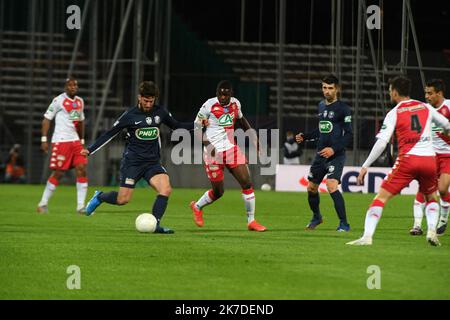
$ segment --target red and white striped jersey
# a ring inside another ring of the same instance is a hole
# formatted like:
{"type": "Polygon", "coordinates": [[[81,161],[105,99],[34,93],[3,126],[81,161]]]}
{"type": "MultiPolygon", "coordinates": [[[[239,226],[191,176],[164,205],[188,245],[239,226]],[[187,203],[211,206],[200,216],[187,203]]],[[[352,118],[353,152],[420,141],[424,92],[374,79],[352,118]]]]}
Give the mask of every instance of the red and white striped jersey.
{"type": "Polygon", "coordinates": [[[441,114],[436,111],[436,109],[422,102],[414,100],[407,100],[399,103],[387,114],[377,138],[389,142],[394,132],[394,130],[398,141],[399,157],[406,154],[422,156],[433,156],[435,153],[432,142],[432,122],[441,127],[448,127],[449,121],[441,114]]]}
{"type": "Polygon", "coordinates": [[[222,107],[216,97],[206,101],[200,109],[195,122],[200,122],[204,119],[208,119],[209,125],[206,129],[206,136],[208,140],[218,152],[223,152],[232,148],[235,146],[234,139],[234,126],[237,119],[241,119],[243,116],[241,109],[241,105],[238,99],[232,97],[229,104],[226,106],[222,107]]]}
{"type": "Polygon", "coordinates": [[[69,98],[66,93],[62,93],[52,101],[44,115],[49,121],[55,119],[55,127],[52,139],[52,143],[59,142],[75,141],[80,139],[76,129],[80,122],[85,120],[84,111],[84,102],[82,98],[75,96],[74,99],[69,98]]]}
{"type": "MultiPolygon", "coordinates": [[[[450,154],[450,138],[443,133],[443,127],[433,123],[432,130],[433,131],[432,138],[434,148],[436,153],[443,154],[450,154]]],[[[445,117],[450,120],[450,100],[445,100],[440,107],[436,108],[437,111],[445,117]]]]}

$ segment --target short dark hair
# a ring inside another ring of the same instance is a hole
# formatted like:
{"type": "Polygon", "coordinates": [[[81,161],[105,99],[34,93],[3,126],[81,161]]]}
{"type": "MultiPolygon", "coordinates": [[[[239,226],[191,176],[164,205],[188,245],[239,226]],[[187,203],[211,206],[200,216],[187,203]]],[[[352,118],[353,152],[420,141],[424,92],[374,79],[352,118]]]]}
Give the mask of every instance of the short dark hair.
{"type": "Polygon", "coordinates": [[[233,91],[233,87],[230,81],[226,80],[223,80],[218,83],[216,90],[217,94],[221,89],[230,90],[232,93],[233,91]]]}
{"type": "Polygon", "coordinates": [[[433,87],[436,92],[443,92],[441,93],[445,94],[445,85],[443,80],[441,79],[432,79],[428,81],[427,81],[425,85],[427,87],[433,87]]]}
{"type": "Polygon", "coordinates": [[[67,84],[72,81],[78,82],[77,81],[77,79],[73,76],[68,76],[65,81],[65,84],[67,84]]]}
{"type": "Polygon", "coordinates": [[[153,97],[158,98],[159,96],[159,91],[158,87],[154,82],[150,81],[143,81],[139,86],[139,94],[144,97],[153,97]]]}
{"type": "Polygon", "coordinates": [[[337,86],[339,85],[339,81],[337,77],[332,74],[325,76],[322,80],[323,83],[330,84],[335,84],[337,86]]]}
{"type": "Polygon", "coordinates": [[[396,90],[400,96],[404,96],[405,97],[410,96],[411,88],[411,80],[405,76],[397,76],[389,80],[389,84],[391,87],[391,89],[396,90]]]}

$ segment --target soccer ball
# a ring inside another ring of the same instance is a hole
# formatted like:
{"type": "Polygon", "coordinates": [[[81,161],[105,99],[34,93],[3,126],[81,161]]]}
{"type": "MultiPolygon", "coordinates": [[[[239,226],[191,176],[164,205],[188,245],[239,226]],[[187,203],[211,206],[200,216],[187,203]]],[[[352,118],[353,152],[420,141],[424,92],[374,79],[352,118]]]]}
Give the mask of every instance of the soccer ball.
{"type": "Polygon", "coordinates": [[[271,188],[270,184],[265,183],[265,184],[262,185],[261,188],[262,191],[270,191],[271,189],[271,188]]]}
{"type": "Polygon", "coordinates": [[[136,228],[139,232],[146,233],[152,233],[155,231],[157,224],[157,220],[153,214],[147,213],[141,213],[136,219],[135,224],[136,228]]]}

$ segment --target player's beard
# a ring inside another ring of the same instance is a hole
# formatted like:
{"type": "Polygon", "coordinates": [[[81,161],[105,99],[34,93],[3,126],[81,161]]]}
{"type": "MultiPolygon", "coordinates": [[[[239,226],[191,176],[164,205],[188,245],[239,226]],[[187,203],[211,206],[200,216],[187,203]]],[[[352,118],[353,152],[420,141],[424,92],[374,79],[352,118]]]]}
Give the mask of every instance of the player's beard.
{"type": "Polygon", "coordinates": [[[154,105],[154,104],[147,108],[145,108],[139,103],[138,107],[142,112],[147,113],[151,111],[154,105]]]}

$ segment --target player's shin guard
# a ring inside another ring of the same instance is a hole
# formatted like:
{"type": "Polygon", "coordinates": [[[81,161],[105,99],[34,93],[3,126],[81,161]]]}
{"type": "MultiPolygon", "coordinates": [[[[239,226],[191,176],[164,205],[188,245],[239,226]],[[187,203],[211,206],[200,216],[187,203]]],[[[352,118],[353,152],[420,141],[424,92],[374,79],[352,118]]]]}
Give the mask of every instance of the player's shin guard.
{"type": "Polygon", "coordinates": [[[319,207],[320,201],[319,193],[317,191],[316,193],[310,192],[308,190],[308,201],[311,211],[312,209],[313,215],[313,219],[316,220],[321,220],[322,218],[319,207]]]}
{"type": "Polygon", "coordinates": [[[118,192],[114,191],[110,191],[112,192],[102,193],[98,196],[98,198],[101,202],[105,202],[109,204],[117,205],[118,192]]]}
{"type": "Polygon", "coordinates": [[[440,220],[444,222],[442,223],[447,223],[449,214],[450,206],[450,193],[447,193],[447,195],[443,197],[441,197],[440,202],[441,207],[440,212],[440,220]]]}
{"type": "Polygon", "coordinates": [[[251,188],[246,190],[242,190],[242,197],[244,201],[246,209],[247,215],[247,223],[250,224],[254,219],[255,221],[255,197],[254,190],[255,189],[251,188]]]}
{"type": "Polygon", "coordinates": [[[426,217],[427,219],[428,231],[436,231],[438,221],[439,217],[439,205],[436,201],[432,200],[433,201],[428,202],[425,209],[426,217]]]}
{"type": "Polygon", "coordinates": [[[424,210],[426,206],[426,202],[424,198],[422,193],[418,192],[414,201],[413,209],[414,219],[414,227],[421,227],[424,213],[424,210]]]}
{"type": "Polygon", "coordinates": [[[88,181],[87,177],[80,177],[78,178],[77,179],[76,187],[77,189],[77,210],[79,210],[83,208],[84,206],[88,188],[88,181]]]}
{"type": "Polygon", "coordinates": [[[158,195],[154,203],[152,210],[153,215],[156,217],[158,224],[158,226],[164,214],[167,207],[168,201],[169,198],[167,196],[159,195],[158,195]]]}
{"type": "Polygon", "coordinates": [[[212,203],[219,198],[215,196],[213,191],[212,189],[207,191],[206,191],[202,197],[197,201],[195,205],[196,205],[199,210],[200,210],[204,207],[212,203]]]}
{"type": "Polygon", "coordinates": [[[346,216],[346,212],[344,199],[340,191],[338,190],[330,194],[333,200],[335,209],[339,218],[341,223],[346,225],[348,224],[346,216]]]}
{"type": "Polygon", "coordinates": [[[382,214],[384,207],[384,203],[379,200],[374,200],[371,205],[366,214],[364,233],[363,238],[372,238],[373,235],[376,229],[376,227],[382,215],[382,214]]]}
{"type": "Polygon", "coordinates": [[[51,175],[47,182],[45,189],[43,193],[42,198],[38,205],[39,207],[43,206],[47,206],[48,202],[56,188],[58,184],[59,183],[57,179],[56,179],[52,176],[51,175]]]}

